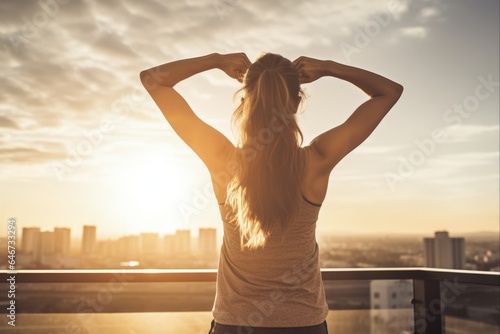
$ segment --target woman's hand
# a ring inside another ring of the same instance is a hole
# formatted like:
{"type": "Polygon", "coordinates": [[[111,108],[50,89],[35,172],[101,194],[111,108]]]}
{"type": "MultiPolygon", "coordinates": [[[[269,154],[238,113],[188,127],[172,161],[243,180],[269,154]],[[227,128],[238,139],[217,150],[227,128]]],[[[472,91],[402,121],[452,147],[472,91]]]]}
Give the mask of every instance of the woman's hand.
{"type": "Polygon", "coordinates": [[[241,83],[248,68],[252,64],[248,58],[245,53],[233,53],[231,54],[227,54],[219,55],[218,63],[218,67],[223,71],[230,77],[237,80],[241,83]]]}
{"type": "Polygon", "coordinates": [[[299,80],[301,84],[310,83],[326,75],[325,67],[326,67],[325,61],[307,57],[301,56],[292,62],[299,72],[299,80]]]}

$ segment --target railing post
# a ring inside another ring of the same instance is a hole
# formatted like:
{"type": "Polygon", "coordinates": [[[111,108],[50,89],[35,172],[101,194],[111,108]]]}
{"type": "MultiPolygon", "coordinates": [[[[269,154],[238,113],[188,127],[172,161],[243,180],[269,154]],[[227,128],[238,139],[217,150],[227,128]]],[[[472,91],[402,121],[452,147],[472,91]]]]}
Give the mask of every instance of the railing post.
{"type": "Polygon", "coordinates": [[[414,296],[412,300],[414,307],[414,334],[440,334],[444,333],[443,328],[442,310],[443,312],[440,290],[440,280],[414,279],[414,296]]]}

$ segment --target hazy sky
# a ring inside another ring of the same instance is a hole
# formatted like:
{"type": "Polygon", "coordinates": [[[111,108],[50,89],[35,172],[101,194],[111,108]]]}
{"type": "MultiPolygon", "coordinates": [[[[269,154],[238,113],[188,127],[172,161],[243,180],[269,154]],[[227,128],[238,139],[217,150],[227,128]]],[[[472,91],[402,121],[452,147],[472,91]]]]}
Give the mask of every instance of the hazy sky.
{"type": "MultiPolygon", "coordinates": [[[[405,94],[370,138],[335,168],[318,223],[319,232],[344,231],[363,233],[430,233],[439,229],[448,229],[452,235],[479,230],[499,232],[499,0],[387,1],[248,1],[238,0],[190,1],[106,1],[52,0],[30,1],[0,1],[0,219],[1,235],[5,235],[7,218],[16,217],[19,227],[40,226],[48,231],[57,226],[73,227],[73,237],[81,233],[81,224],[97,224],[99,237],[150,231],[172,233],[175,229],[222,225],[205,167],[175,134],[140,84],[139,71],[167,61],[213,53],[244,52],[253,60],[262,52],[277,52],[292,60],[301,55],[333,60],[374,71],[403,84],[405,94]]],[[[356,87],[332,78],[325,78],[304,87],[309,97],[300,116],[306,144],[319,134],[345,120],[367,97],[356,87]]],[[[233,94],[240,86],[214,69],[179,84],[178,89],[202,118],[233,139],[229,119],[235,104],[233,94]]]]}

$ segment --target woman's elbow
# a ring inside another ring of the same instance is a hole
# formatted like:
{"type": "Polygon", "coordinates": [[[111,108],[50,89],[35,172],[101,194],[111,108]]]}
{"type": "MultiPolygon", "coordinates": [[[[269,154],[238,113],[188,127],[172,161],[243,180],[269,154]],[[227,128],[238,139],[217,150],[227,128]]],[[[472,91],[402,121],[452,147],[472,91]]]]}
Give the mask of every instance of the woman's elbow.
{"type": "Polygon", "coordinates": [[[395,82],[391,90],[391,96],[393,96],[396,101],[399,100],[399,99],[402,94],[404,90],[404,87],[400,84],[395,82]]]}
{"type": "Polygon", "coordinates": [[[140,78],[141,82],[146,90],[151,90],[155,88],[159,85],[157,81],[156,81],[151,73],[149,73],[149,70],[144,70],[140,72],[140,78]]]}
{"type": "Polygon", "coordinates": [[[402,94],[404,90],[404,88],[401,84],[397,83],[396,84],[396,90],[398,94],[398,95],[402,95],[402,94]]]}
{"type": "Polygon", "coordinates": [[[140,72],[139,76],[142,83],[143,83],[148,80],[151,76],[148,70],[144,70],[140,72]]]}

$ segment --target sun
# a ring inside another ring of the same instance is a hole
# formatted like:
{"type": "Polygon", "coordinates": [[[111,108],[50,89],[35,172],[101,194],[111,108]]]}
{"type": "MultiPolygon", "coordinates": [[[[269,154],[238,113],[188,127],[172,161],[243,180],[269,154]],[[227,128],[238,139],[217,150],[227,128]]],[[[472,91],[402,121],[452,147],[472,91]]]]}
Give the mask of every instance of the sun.
{"type": "Polygon", "coordinates": [[[140,161],[137,167],[133,172],[133,176],[124,181],[130,191],[130,194],[136,205],[144,211],[152,212],[156,212],[160,210],[167,204],[175,199],[176,192],[182,189],[182,185],[183,173],[175,167],[175,164],[166,164],[165,161],[158,159],[152,159],[148,161],[140,161]]]}
{"type": "Polygon", "coordinates": [[[120,212],[124,224],[123,228],[128,233],[137,233],[151,231],[162,233],[170,233],[179,228],[183,228],[182,223],[179,218],[179,205],[184,201],[188,201],[189,190],[192,186],[193,172],[182,167],[182,163],[168,154],[161,154],[145,153],[129,157],[113,178],[120,212]]]}

